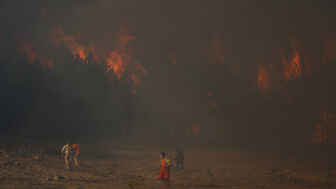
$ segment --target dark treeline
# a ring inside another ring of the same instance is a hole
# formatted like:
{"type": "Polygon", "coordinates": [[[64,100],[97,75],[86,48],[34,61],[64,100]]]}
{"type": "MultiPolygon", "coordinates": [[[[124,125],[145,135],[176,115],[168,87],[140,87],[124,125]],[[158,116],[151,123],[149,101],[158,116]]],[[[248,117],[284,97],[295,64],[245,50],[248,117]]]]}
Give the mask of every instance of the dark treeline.
{"type": "MultiPolygon", "coordinates": [[[[303,146],[306,144],[312,144],[312,138],[314,134],[317,123],[323,123],[323,111],[334,115],[336,111],[336,89],[335,85],[336,77],[334,73],[336,69],[336,62],[329,62],[325,64],[320,64],[319,69],[310,74],[303,73],[302,77],[294,80],[282,81],[279,86],[271,88],[265,93],[251,90],[248,92],[246,81],[242,81],[228,72],[219,77],[219,74],[213,76],[215,81],[214,88],[221,83],[225,86],[228,86],[226,90],[214,97],[218,104],[216,109],[210,111],[209,114],[218,120],[222,120],[225,127],[224,131],[217,130],[225,135],[217,140],[226,142],[225,137],[229,137],[233,144],[242,145],[256,145],[259,147],[272,147],[287,148],[296,146],[303,146]]],[[[211,68],[214,73],[218,70],[225,70],[225,65],[215,65],[211,68]],[[223,67],[222,69],[218,69],[218,67],[223,67]]],[[[336,137],[335,133],[330,133],[330,137],[336,137]]]]}
{"type": "Polygon", "coordinates": [[[39,60],[32,64],[28,62],[24,56],[18,53],[6,56],[2,56],[0,67],[1,86],[1,110],[0,128],[2,135],[33,137],[55,137],[59,139],[69,139],[81,136],[99,137],[104,136],[115,136],[129,133],[132,119],[132,98],[131,89],[128,81],[124,79],[118,80],[112,72],[106,72],[104,62],[100,63],[95,61],[89,56],[87,64],[65,52],[63,57],[56,61],[51,69],[46,68],[45,66],[40,64],[39,60]]]}

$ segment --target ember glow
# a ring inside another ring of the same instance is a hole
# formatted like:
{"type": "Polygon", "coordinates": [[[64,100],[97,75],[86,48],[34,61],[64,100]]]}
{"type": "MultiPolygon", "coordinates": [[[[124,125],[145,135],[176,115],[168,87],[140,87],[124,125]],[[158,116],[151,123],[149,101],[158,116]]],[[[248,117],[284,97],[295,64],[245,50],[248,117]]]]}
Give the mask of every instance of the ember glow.
{"type": "MultiPolygon", "coordinates": [[[[113,72],[118,80],[122,79],[127,67],[134,67],[128,76],[124,77],[129,79],[133,87],[134,88],[140,84],[141,77],[147,74],[147,71],[144,66],[138,63],[133,63],[132,57],[130,52],[129,43],[137,39],[135,36],[128,34],[127,30],[122,26],[120,30],[116,35],[115,48],[112,50],[107,50],[107,53],[101,52],[96,52],[95,46],[91,45],[92,46],[84,45],[79,42],[79,35],[75,35],[65,34],[65,33],[62,27],[54,27],[51,34],[52,43],[57,47],[62,45],[71,52],[74,58],[78,58],[84,63],[88,63],[88,58],[90,54],[96,60],[101,60],[105,61],[106,65],[106,72],[113,72]]],[[[34,54],[31,54],[32,58],[34,57],[34,54]]]]}
{"type": "Polygon", "coordinates": [[[335,115],[329,112],[324,111],[322,114],[321,119],[321,121],[317,123],[314,129],[313,133],[312,142],[321,144],[324,143],[335,143],[336,137],[336,126],[335,128],[336,119],[335,115]]]}
{"type": "MultiPolygon", "coordinates": [[[[107,71],[108,71],[112,70],[116,75],[120,80],[122,76],[126,69],[126,68],[130,62],[131,56],[128,46],[130,42],[135,40],[136,38],[135,36],[131,35],[129,35],[124,27],[122,27],[120,31],[117,35],[117,48],[109,53],[109,54],[105,59],[107,63],[107,71]]],[[[131,80],[134,81],[134,76],[131,76],[131,80]]]]}
{"type": "Polygon", "coordinates": [[[261,92],[264,92],[271,87],[270,86],[269,74],[266,69],[264,65],[259,65],[258,70],[257,80],[258,88],[261,92]]]}
{"type": "Polygon", "coordinates": [[[195,122],[192,126],[192,131],[194,136],[198,136],[200,132],[200,124],[196,123],[195,122]]]}
{"type": "Polygon", "coordinates": [[[326,142],[327,138],[326,128],[321,125],[321,123],[319,123],[315,126],[312,140],[313,143],[317,143],[320,144],[326,142]]]}
{"type": "Polygon", "coordinates": [[[288,60],[284,57],[282,57],[282,63],[284,70],[284,72],[283,72],[285,80],[294,80],[300,78],[302,74],[302,68],[300,55],[298,51],[296,50],[294,50],[294,54],[293,57],[288,60]]]}
{"type": "Polygon", "coordinates": [[[74,57],[80,56],[79,57],[82,61],[86,60],[90,51],[90,49],[79,43],[78,40],[79,37],[74,36],[70,35],[66,35],[62,27],[54,27],[51,34],[52,36],[52,42],[57,46],[63,45],[73,54],[73,58],[74,57]]]}
{"type": "Polygon", "coordinates": [[[28,62],[32,64],[36,61],[38,56],[36,52],[33,48],[31,44],[29,43],[22,43],[19,48],[19,51],[27,58],[28,62]]]}
{"type": "Polygon", "coordinates": [[[126,64],[124,63],[123,58],[117,51],[112,51],[106,59],[107,67],[107,71],[111,71],[112,70],[116,75],[118,79],[121,79],[122,74],[124,73],[126,64]]]}
{"type": "Polygon", "coordinates": [[[24,55],[30,64],[34,64],[38,62],[41,66],[49,68],[51,68],[53,64],[52,61],[46,58],[41,56],[33,47],[31,43],[25,42],[24,42],[19,45],[19,52],[24,55]]]}

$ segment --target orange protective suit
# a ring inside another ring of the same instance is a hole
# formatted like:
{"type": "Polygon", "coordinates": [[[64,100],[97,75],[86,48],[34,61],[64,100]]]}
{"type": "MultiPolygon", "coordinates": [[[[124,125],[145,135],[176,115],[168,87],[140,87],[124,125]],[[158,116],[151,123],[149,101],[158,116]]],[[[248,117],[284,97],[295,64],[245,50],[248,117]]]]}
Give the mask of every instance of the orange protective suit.
{"type": "Polygon", "coordinates": [[[166,158],[162,158],[161,160],[160,169],[160,174],[158,178],[159,179],[166,181],[168,184],[169,182],[169,168],[167,164],[166,163],[166,158]]]}

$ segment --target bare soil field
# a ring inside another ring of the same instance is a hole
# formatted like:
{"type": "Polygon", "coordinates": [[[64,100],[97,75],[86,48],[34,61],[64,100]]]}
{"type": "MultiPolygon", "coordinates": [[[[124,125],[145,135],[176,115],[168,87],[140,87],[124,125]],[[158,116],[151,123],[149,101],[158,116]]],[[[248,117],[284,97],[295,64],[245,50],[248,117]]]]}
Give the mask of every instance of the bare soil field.
{"type": "Polygon", "coordinates": [[[206,189],[217,188],[240,189],[301,189],[333,188],[335,182],[333,178],[327,179],[324,160],[310,160],[306,157],[299,158],[281,157],[271,153],[265,153],[246,152],[231,150],[212,150],[208,148],[185,148],[185,170],[171,169],[171,182],[170,187],[155,178],[159,175],[159,151],[173,152],[173,148],[160,149],[159,147],[149,147],[137,145],[120,146],[116,145],[102,145],[98,148],[94,146],[81,145],[80,167],[65,171],[62,157],[56,154],[48,153],[23,153],[1,149],[0,156],[0,188],[5,189],[9,188],[58,189],[102,189],[109,188],[132,189],[158,189],[162,188],[191,189],[206,189]]]}

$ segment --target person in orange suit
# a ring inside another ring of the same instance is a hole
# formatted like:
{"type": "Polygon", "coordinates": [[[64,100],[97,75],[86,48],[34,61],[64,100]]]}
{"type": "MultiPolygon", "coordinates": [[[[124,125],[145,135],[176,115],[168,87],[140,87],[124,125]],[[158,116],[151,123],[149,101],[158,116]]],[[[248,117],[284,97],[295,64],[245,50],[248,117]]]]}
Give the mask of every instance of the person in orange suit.
{"type": "Polygon", "coordinates": [[[161,152],[160,157],[161,161],[160,166],[160,176],[159,174],[158,179],[165,181],[168,185],[169,183],[169,166],[170,166],[167,160],[165,152],[161,152]]]}
{"type": "Polygon", "coordinates": [[[79,162],[78,158],[80,153],[80,149],[79,144],[72,144],[73,158],[74,163],[75,167],[79,167],[79,162]]]}

